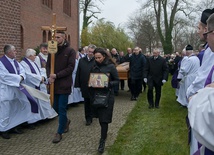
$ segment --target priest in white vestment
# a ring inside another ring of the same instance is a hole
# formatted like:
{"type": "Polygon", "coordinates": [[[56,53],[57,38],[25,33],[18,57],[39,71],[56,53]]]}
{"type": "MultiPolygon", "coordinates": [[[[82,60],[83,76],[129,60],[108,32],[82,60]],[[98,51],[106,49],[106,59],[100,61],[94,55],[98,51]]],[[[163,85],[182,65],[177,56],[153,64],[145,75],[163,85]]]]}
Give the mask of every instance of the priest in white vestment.
{"type": "Polygon", "coordinates": [[[188,104],[188,99],[186,95],[187,88],[189,87],[194,80],[196,76],[198,70],[200,66],[200,61],[197,56],[194,55],[193,51],[193,47],[191,45],[187,45],[186,48],[186,54],[187,58],[184,58],[184,61],[182,61],[181,66],[179,70],[178,80],[180,77],[180,75],[182,75],[182,79],[179,83],[180,87],[179,89],[177,101],[183,106],[187,106],[188,104]]]}
{"type": "Polygon", "coordinates": [[[198,25],[199,30],[198,31],[201,40],[206,41],[208,43],[205,47],[204,55],[202,60],[202,64],[198,71],[197,77],[187,91],[187,95],[190,100],[188,107],[188,112],[189,120],[192,130],[192,134],[202,145],[199,150],[199,145],[196,147],[190,147],[190,154],[199,155],[207,155],[214,154],[214,145],[212,142],[212,147],[210,147],[210,143],[203,143],[206,141],[208,142],[210,137],[213,143],[213,138],[214,132],[213,127],[214,127],[212,122],[214,118],[212,113],[213,113],[213,90],[201,89],[209,83],[213,82],[211,77],[213,69],[212,68],[214,64],[214,46],[213,42],[214,18],[214,9],[206,9],[202,12],[201,19],[198,25]],[[209,17],[213,16],[213,18],[209,24],[209,17]],[[196,132],[194,131],[199,130],[196,132]]]}
{"type": "Polygon", "coordinates": [[[46,76],[46,64],[48,56],[48,45],[47,43],[44,43],[40,44],[40,53],[36,56],[35,61],[35,62],[38,66],[42,72],[42,75],[46,76]]]}
{"type": "MultiPolygon", "coordinates": [[[[29,86],[33,88],[37,89],[45,93],[47,93],[46,84],[45,86],[46,76],[42,75],[41,71],[35,62],[34,63],[36,56],[36,51],[32,49],[27,49],[26,51],[25,58],[20,62],[23,67],[25,70],[26,74],[26,78],[25,83],[29,86]]],[[[50,100],[49,101],[49,102],[42,100],[38,98],[35,98],[36,102],[37,101],[39,108],[39,113],[37,114],[33,114],[29,120],[28,122],[31,123],[37,122],[37,121],[45,119],[49,119],[53,118],[57,116],[57,114],[53,108],[51,107],[50,100]]]]}
{"type": "Polygon", "coordinates": [[[189,58],[186,56],[186,48],[185,50],[186,46],[182,51],[181,56],[182,54],[182,58],[181,62],[178,63],[178,74],[177,79],[179,82],[178,85],[178,87],[176,89],[176,95],[178,98],[179,92],[179,90],[181,90],[183,86],[184,88],[184,84],[182,87],[182,82],[179,81],[181,80],[183,79],[183,75],[180,73],[179,72],[180,68],[182,68],[185,64],[185,60],[189,58]]]}
{"type": "MultiPolygon", "coordinates": [[[[25,78],[26,80],[25,71],[21,65],[15,60],[17,52],[14,46],[12,45],[5,45],[4,50],[4,56],[0,58],[0,130],[1,132],[5,132],[23,123],[28,121],[29,116],[32,114],[31,109],[31,105],[25,94],[20,91],[19,86],[20,88],[20,84],[25,78]]],[[[11,137],[7,137],[8,140],[11,137]]]]}

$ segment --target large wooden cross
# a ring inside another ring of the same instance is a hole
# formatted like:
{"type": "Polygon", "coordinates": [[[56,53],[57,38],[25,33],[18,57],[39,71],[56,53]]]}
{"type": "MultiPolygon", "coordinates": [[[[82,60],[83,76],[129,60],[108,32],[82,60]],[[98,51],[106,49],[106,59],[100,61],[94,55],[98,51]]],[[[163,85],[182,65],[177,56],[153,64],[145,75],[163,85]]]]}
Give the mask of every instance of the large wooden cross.
{"type": "MultiPolygon", "coordinates": [[[[51,41],[48,42],[48,46],[49,52],[51,55],[51,65],[50,74],[54,74],[55,58],[55,54],[57,51],[57,42],[55,41],[55,37],[56,31],[65,31],[68,29],[65,27],[57,27],[56,24],[56,13],[53,13],[52,21],[52,25],[50,26],[42,26],[41,28],[42,30],[46,30],[51,31],[51,41]]],[[[51,83],[50,88],[50,96],[51,104],[53,107],[54,97],[54,83],[51,83]]]]}

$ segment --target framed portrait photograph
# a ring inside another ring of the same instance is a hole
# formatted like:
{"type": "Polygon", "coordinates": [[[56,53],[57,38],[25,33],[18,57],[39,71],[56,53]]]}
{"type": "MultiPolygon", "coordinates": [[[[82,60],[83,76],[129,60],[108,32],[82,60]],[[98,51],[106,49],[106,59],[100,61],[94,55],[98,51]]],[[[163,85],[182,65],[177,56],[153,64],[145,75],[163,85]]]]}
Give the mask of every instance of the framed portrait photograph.
{"type": "Polygon", "coordinates": [[[102,73],[90,73],[90,75],[88,85],[89,87],[98,88],[103,88],[108,87],[109,79],[109,78],[106,74],[102,73]]]}

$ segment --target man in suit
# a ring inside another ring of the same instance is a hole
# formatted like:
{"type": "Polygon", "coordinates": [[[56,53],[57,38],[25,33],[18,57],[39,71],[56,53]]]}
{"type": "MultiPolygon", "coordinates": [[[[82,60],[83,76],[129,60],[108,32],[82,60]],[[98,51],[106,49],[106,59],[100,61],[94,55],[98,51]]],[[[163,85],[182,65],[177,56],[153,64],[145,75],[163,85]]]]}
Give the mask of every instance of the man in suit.
{"type": "Polygon", "coordinates": [[[158,49],[156,47],[153,51],[153,56],[149,58],[148,59],[145,69],[144,74],[144,82],[147,83],[148,87],[147,99],[148,99],[149,104],[149,108],[153,108],[155,102],[155,107],[158,108],[159,108],[159,103],[161,95],[161,88],[163,84],[167,81],[168,75],[168,67],[164,58],[163,58],[159,55],[160,53],[158,49]],[[154,103],[153,94],[153,89],[155,86],[155,101],[154,103]]]}
{"type": "Polygon", "coordinates": [[[87,49],[87,55],[81,59],[80,58],[79,63],[77,69],[75,83],[74,87],[76,88],[80,88],[81,92],[82,92],[82,96],[84,99],[84,110],[86,122],[86,126],[87,126],[91,125],[93,118],[93,114],[92,110],[90,97],[88,83],[89,78],[90,74],[90,72],[92,68],[95,64],[94,53],[94,51],[96,47],[95,45],[90,44],[87,49]]]}

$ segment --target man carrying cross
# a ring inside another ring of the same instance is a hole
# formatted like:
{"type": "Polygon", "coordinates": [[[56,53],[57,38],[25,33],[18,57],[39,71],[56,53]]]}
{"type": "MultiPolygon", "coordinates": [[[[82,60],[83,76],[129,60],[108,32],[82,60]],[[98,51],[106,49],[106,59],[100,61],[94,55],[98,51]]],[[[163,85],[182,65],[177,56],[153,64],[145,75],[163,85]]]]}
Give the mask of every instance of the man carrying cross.
{"type": "Polygon", "coordinates": [[[55,55],[55,64],[54,73],[51,73],[51,56],[49,53],[46,67],[47,73],[47,77],[49,77],[49,81],[50,83],[54,83],[54,98],[53,107],[58,114],[59,118],[58,119],[59,124],[58,126],[58,130],[52,142],[57,143],[61,141],[63,133],[68,132],[69,128],[70,121],[67,117],[67,109],[66,109],[68,101],[68,97],[71,92],[72,77],[72,73],[75,66],[75,59],[76,55],[75,50],[71,48],[69,44],[66,40],[66,36],[64,32],[62,31],[57,31],[55,37],[57,42],[58,48],[57,52],[55,55]]]}

